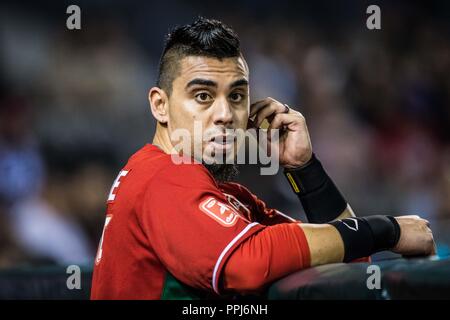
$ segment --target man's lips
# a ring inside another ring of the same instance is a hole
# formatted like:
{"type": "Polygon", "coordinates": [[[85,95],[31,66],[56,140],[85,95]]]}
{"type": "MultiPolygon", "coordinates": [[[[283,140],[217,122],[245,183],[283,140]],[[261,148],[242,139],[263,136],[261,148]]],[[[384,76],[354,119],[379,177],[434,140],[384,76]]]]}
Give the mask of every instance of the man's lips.
{"type": "Polygon", "coordinates": [[[213,137],[209,140],[208,144],[212,145],[214,149],[219,149],[226,150],[231,149],[235,142],[236,138],[236,136],[232,135],[218,135],[213,137]]]}
{"type": "Polygon", "coordinates": [[[234,135],[218,135],[211,137],[209,140],[209,142],[215,142],[221,144],[231,144],[236,140],[236,136],[234,135]]]}

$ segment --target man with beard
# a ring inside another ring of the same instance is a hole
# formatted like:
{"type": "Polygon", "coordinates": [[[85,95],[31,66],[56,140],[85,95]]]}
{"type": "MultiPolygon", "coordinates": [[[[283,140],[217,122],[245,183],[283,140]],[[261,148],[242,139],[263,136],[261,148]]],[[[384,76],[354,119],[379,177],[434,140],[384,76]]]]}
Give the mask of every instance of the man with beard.
{"type": "Polygon", "coordinates": [[[249,104],[249,69],[240,50],[239,41],[234,31],[219,21],[200,18],[194,23],[176,28],[168,35],[160,62],[158,84],[149,91],[150,110],[158,123],[152,145],[148,144],[134,154],[119,174],[108,197],[106,220],[95,263],[91,298],[98,299],[214,298],[236,294],[261,293],[268,284],[288,274],[308,267],[337,262],[348,262],[367,257],[380,250],[389,250],[406,255],[429,255],[434,253],[434,241],[427,221],[415,216],[394,217],[378,215],[362,218],[357,218],[313,153],[304,116],[271,97],[249,104]],[[310,223],[301,223],[266,205],[242,185],[230,181],[237,172],[232,164],[222,164],[213,160],[238,149],[239,145],[228,131],[260,126],[266,120],[271,130],[281,130],[277,148],[278,159],[293,190],[298,195],[310,223]],[[180,141],[180,130],[190,136],[192,150],[201,150],[200,157],[175,149],[180,141]],[[195,139],[195,124],[200,124],[207,139],[195,139]],[[195,158],[198,163],[173,161],[179,155],[185,160],[195,158]]]}

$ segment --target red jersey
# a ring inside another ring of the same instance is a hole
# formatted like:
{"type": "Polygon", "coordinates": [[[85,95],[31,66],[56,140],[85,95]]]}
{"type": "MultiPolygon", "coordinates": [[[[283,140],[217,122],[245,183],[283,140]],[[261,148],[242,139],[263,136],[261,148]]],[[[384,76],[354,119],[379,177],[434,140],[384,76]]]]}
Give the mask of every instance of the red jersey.
{"type": "Polygon", "coordinates": [[[236,183],[225,183],[219,184],[202,164],[175,164],[170,156],[155,146],[147,144],[132,156],[119,174],[111,189],[107,203],[106,219],[95,262],[91,293],[91,299],[150,299],[217,296],[221,293],[220,279],[227,260],[237,246],[247,239],[271,225],[295,221],[274,209],[267,208],[265,204],[244,187],[236,183]]]}

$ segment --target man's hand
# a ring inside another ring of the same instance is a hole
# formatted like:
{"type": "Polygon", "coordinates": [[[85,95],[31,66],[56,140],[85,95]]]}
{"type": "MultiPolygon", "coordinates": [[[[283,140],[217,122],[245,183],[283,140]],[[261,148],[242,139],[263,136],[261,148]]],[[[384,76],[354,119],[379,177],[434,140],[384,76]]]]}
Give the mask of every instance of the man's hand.
{"type": "Polygon", "coordinates": [[[312,158],[312,147],[305,119],[302,114],[289,108],[282,103],[270,97],[254,103],[250,107],[250,118],[256,116],[250,125],[259,128],[265,119],[270,123],[268,129],[279,129],[280,133],[278,151],[280,163],[283,167],[290,168],[299,167],[307,163],[312,158]]]}
{"type": "Polygon", "coordinates": [[[396,246],[391,251],[407,256],[424,255],[434,255],[436,252],[432,231],[429,227],[429,222],[416,215],[410,215],[406,216],[395,217],[400,226],[401,233],[400,238],[396,246]]]}

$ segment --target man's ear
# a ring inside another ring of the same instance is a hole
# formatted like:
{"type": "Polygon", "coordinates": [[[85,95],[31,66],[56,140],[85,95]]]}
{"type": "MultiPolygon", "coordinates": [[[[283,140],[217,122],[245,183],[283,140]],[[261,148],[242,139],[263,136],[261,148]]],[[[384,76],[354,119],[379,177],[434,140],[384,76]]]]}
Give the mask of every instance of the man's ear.
{"type": "Polygon", "coordinates": [[[169,118],[168,114],[169,100],[167,95],[164,90],[158,87],[152,87],[149,91],[148,97],[152,113],[156,120],[161,123],[167,124],[169,118]]]}

